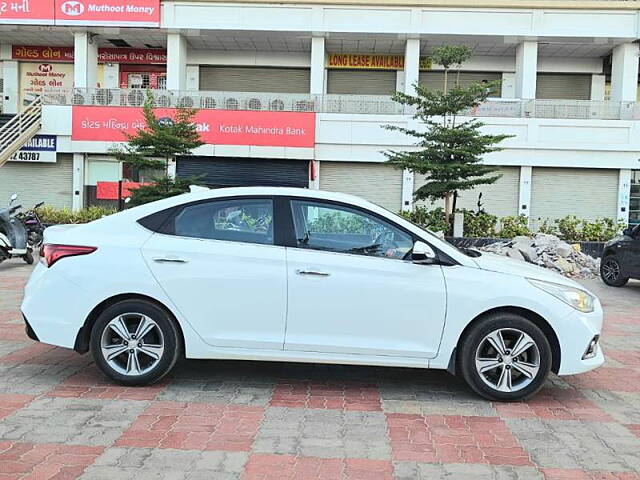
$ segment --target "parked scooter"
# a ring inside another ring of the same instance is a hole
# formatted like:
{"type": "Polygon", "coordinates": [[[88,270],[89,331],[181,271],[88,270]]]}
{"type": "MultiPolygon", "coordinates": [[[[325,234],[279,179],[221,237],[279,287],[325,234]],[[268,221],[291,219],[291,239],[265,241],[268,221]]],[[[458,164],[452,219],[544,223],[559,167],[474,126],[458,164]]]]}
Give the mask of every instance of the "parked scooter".
{"type": "Polygon", "coordinates": [[[40,202],[33,207],[34,208],[24,213],[22,212],[16,214],[16,218],[22,221],[27,231],[27,244],[34,250],[39,249],[42,244],[45,227],[41,221],[37,212],[37,209],[44,205],[44,202],[40,202]]]}
{"type": "Polygon", "coordinates": [[[8,207],[0,210],[0,262],[11,258],[20,257],[28,264],[32,264],[34,260],[31,247],[27,244],[27,231],[22,221],[14,214],[22,207],[19,205],[11,206],[18,196],[15,192],[10,198],[8,207]]]}

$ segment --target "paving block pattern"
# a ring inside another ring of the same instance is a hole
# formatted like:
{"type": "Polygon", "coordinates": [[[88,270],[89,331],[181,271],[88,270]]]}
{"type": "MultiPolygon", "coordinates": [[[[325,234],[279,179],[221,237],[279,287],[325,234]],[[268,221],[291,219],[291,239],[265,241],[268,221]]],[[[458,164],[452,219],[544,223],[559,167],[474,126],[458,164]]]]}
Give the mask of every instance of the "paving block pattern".
{"type": "Polygon", "coordinates": [[[640,282],[631,282],[626,289],[611,289],[595,281],[585,281],[603,299],[606,317],[602,342],[609,361],[604,368],[582,375],[566,377],[552,376],[538,395],[524,402],[494,404],[475,395],[458,379],[443,371],[353,366],[220,361],[183,361],[159,384],[143,388],[128,388],[112,384],[94,365],[90,356],[30,341],[25,335],[19,306],[30,267],[13,260],[0,265],[0,413],[0,480],[127,479],[205,480],[640,480],[640,282]]]}

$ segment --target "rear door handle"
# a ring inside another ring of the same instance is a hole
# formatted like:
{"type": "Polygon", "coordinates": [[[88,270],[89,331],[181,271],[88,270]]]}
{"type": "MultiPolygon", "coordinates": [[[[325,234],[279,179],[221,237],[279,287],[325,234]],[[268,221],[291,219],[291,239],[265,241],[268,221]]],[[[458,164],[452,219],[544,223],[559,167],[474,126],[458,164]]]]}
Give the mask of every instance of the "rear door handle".
{"type": "Polygon", "coordinates": [[[187,263],[188,261],[189,260],[181,258],[175,257],[154,257],[153,260],[158,263],[187,263]]]}
{"type": "Polygon", "coordinates": [[[325,277],[330,276],[330,273],[326,272],[319,271],[306,269],[299,269],[295,271],[298,275],[319,276],[325,277]]]}

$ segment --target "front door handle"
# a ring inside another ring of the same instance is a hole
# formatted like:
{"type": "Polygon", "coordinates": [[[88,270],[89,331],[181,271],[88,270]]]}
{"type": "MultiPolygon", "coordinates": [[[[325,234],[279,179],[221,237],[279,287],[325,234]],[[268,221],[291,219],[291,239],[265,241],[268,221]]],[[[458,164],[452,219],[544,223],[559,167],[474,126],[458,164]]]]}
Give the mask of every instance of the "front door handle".
{"type": "Polygon", "coordinates": [[[189,261],[186,259],[175,257],[155,257],[153,258],[154,262],[163,263],[186,263],[189,261]]]}
{"type": "Polygon", "coordinates": [[[299,269],[295,271],[298,275],[319,276],[326,277],[330,276],[330,273],[326,272],[304,269],[299,269]]]}

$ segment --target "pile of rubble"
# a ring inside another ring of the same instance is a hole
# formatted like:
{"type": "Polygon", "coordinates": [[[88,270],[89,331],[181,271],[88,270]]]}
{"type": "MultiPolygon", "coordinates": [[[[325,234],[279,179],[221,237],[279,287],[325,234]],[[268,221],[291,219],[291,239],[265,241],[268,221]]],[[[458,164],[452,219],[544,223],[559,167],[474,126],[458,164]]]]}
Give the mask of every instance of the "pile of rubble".
{"type": "Polygon", "coordinates": [[[584,278],[592,278],[599,275],[600,260],[580,252],[580,244],[571,245],[553,235],[543,234],[537,234],[533,237],[519,236],[510,241],[494,243],[480,248],[480,250],[491,252],[542,266],[556,271],[566,276],[584,278]]]}

